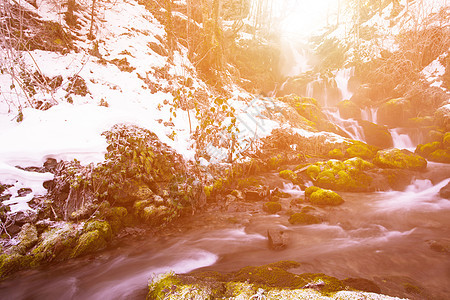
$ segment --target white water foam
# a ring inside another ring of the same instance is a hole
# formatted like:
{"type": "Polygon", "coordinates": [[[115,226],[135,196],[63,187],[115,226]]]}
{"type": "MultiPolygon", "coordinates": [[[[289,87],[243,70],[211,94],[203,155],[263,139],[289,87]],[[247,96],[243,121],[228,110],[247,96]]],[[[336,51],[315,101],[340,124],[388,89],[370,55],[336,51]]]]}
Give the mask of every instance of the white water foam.
{"type": "Polygon", "coordinates": [[[433,211],[443,209],[450,209],[450,201],[443,199],[439,196],[439,191],[450,182],[450,178],[448,178],[435,185],[433,185],[429,179],[421,180],[416,180],[402,192],[394,191],[385,193],[389,198],[379,201],[377,204],[381,211],[395,211],[424,210],[433,211]]]}
{"type": "Polygon", "coordinates": [[[377,114],[378,108],[369,107],[365,107],[365,108],[361,110],[361,118],[364,120],[377,124],[377,114]]]}
{"type": "Polygon", "coordinates": [[[352,97],[353,93],[348,90],[348,82],[350,78],[353,74],[354,72],[354,68],[345,68],[347,69],[342,69],[336,72],[335,76],[335,80],[338,88],[341,92],[342,98],[341,100],[348,100],[352,97]]]}
{"type": "Polygon", "coordinates": [[[414,151],[415,147],[409,135],[400,133],[399,129],[397,128],[389,130],[391,134],[393,141],[393,147],[395,148],[402,149],[406,149],[414,151]]]}

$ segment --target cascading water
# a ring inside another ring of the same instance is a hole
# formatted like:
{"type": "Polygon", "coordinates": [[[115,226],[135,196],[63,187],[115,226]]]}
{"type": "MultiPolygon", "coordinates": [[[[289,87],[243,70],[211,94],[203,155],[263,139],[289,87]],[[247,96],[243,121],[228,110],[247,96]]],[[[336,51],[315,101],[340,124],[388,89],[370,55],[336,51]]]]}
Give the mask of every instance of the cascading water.
{"type": "Polygon", "coordinates": [[[351,68],[341,69],[335,73],[335,79],[337,86],[340,91],[342,96],[342,100],[348,100],[352,97],[353,93],[348,90],[348,83],[351,76],[353,76],[354,72],[354,68],[353,67],[351,68]]]}
{"type": "Polygon", "coordinates": [[[365,108],[361,110],[361,118],[364,120],[377,124],[377,116],[378,108],[370,107],[365,107],[365,108]]]}
{"type": "Polygon", "coordinates": [[[390,129],[390,131],[393,141],[393,146],[394,148],[403,149],[414,150],[415,146],[412,141],[409,135],[407,134],[401,133],[400,128],[390,129]]]}
{"type": "Polygon", "coordinates": [[[352,139],[361,141],[365,141],[364,133],[362,128],[356,120],[352,119],[345,119],[341,118],[338,110],[332,111],[334,110],[328,109],[327,110],[323,110],[329,121],[330,121],[336,125],[342,130],[352,139]]]}

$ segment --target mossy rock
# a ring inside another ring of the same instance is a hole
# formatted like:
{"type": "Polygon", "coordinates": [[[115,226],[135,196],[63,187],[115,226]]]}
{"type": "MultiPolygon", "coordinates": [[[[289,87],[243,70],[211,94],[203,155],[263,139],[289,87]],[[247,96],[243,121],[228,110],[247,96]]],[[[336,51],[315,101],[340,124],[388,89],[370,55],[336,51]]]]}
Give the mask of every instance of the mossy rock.
{"type": "Polygon", "coordinates": [[[4,254],[0,255],[0,278],[6,277],[7,276],[13,273],[26,268],[29,267],[29,259],[26,257],[22,255],[15,253],[15,254],[8,255],[10,254],[4,254]]]}
{"type": "Polygon", "coordinates": [[[305,189],[305,200],[308,200],[311,194],[316,191],[320,189],[319,187],[315,186],[310,186],[305,189]]]}
{"type": "Polygon", "coordinates": [[[415,152],[417,154],[424,157],[428,157],[431,153],[441,148],[441,143],[438,141],[434,141],[436,142],[433,142],[425,144],[420,144],[416,147],[415,152]]]}
{"type": "Polygon", "coordinates": [[[294,225],[305,225],[318,224],[322,222],[321,219],[313,215],[307,213],[301,212],[300,213],[296,213],[292,214],[289,218],[289,223],[293,224],[294,225]]]}
{"type": "Polygon", "coordinates": [[[149,292],[146,299],[256,299],[257,293],[266,299],[303,299],[302,295],[308,294],[308,299],[313,299],[322,298],[321,295],[331,295],[336,292],[346,289],[346,285],[336,278],[320,273],[312,274],[314,273],[295,274],[288,271],[291,268],[298,268],[300,264],[289,261],[284,261],[262,266],[250,266],[242,268],[238,271],[225,274],[209,271],[201,272],[195,271],[188,274],[177,275],[173,273],[169,273],[161,275],[153,279],[149,285],[149,292]],[[317,291],[309,290],[300,290],[303,288],[317,289],[317,291]]]}
{"type": "Polygon", "coordinates": [[[340,205],[344,203],[344,201],[340,195],[333,191],[325,189],[319,189],[311,194],[310,197],[310,203],[314,205],[318,205],[335,206],[340,205]]]}
{"type": "Polygon", "coordinates": [[[119,232],[125,225],[126,221],[126,218],[128,214],[128,210],[124,207],[112,207],[109,213],[108,218],[109,224],[110,222],[111,229],[114,234],[119,232]]]}
{"type": "Polygon", "coordinates": [[[111,240],[112,236],[112,230],[110,225],[107,221],[91,220],[86,223],[84,227],[84,231],[86,232],[98,230],[100,233],[102,238],[106,240],[106,241],[111,240]]]}
{"type": "Polygon", "coordinates": [[[284,179],[290,180],[291,182],[296,183],[297,181],[297,174],[291,170],[284,170],[279,172],[279,176],[284,179]]]}
{"type": "Polygon", "coordinates": [[[309,177],[314,180],[316,180],[321,171],[321,166],[318,164],[313,164],[308,167],[306,172],[309,177]]]}
{"type": "Polygon", "coordinates": [[[450,163],[450,152],[449,150],[439,149],[433,152],[429,155],[429,159],[436,162],[446,163],[450,163]]]}
{"type": "Polygon", "coordinates": [[[373,179],[364,172],[375,167],[373,164],[358,157],[354,157],[343,162],[338,160],[330,160],[326,162],[320,162],[308,167],[307,173],[317,186],[324,188],[345,191],[353,191],[357,192],[370,190],[372,181],[373,179]]]}
{"type": "Polygon", "coordinates": [[[70,257],[73,248],[76,244],[79,232],[75,224],[71,223],[66,223],[60,227],[62,228],[57,228],[51,229],[46,231],[41,235],[40,240],[35,248],[30,252],[34,257],[32,264],[32,266],[37,266],[44,262],[58,261],[62,261],[70,257]]]}
{"type": "Polygon", "coordinates": [[[361,117],[361,110],[353,101],[347,100],[342,100],[344,101],[340,101],[337,105],[339,109],[339,113],[341,117],[341,118],[348,119],[360,119],[361,117]]]}
{"type": "Polygon", "coordinates": [[[282,210],[282,207],[280,203],[276,202],[267,202],[263,204],[263,210],[268,213],[270,214],[274,214],[282,210]]]}
{"type": "Polygon", "coordinates": [[[341,149],[334,149],[330,151],[329,150],[328,156],[329,158],[336,159],[343,159],[345,155],[344,154],[341,149]]]}
{"type": "Polygon", "coordinates": [[[382,168],[394,168],[421,171],[425,170],[427,166],[427,162],[424,158],[405,149],[391,149],[387,150],[382,150],[378,151],[373,161],[375,165],[376,165],[382,168]]]}
{"type": "Polygon", "coordinates": [[[35,226],[29,223],[27,223],[22,226],[21,230],[17,236],[18,244],[11,247],[11,251],[23,255],[32,247],[38,242],[38,234],[37,230],[35,226]]]}
{"type": "Polygon", "coordinates": [[[98,251],[102,249],[106,248],[107,244],[106,240],[103,237],[103,233],[98,230],[93,230],[82,234],[78,240],[76,247],[73,250],[71,257],[77,257],[81,256],[98,251]]]}
{"type": "Polygon", "coordinates": [[[363,159],[372,159],[375,155],[378,150],[378,148],[374,146],[371,146],[362,142],[354,141],[353,141],[352,145],[351,145],[346,149],[346,153],[347,157],[351,158],[354,157],[359,157],[363,159]]]}

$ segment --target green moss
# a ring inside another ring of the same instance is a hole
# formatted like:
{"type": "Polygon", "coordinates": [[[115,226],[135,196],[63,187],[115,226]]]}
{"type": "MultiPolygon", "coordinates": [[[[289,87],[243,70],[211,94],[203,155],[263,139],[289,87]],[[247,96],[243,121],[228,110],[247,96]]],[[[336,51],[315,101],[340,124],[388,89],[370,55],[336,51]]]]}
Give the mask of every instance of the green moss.
{"type": "Polygon", "coordinates": [[[319,187],[314,186],[310,186],[305,189],[305,199],[308,200],[311,194],[316,191],[320,189],[319,187]]]}
{"type": "Polygon", "coordinates": [[[82,234],[78,240],[77,244],[72,253],[70,257],[78,257],[87,254],[92,253],[105,248],[107,244],[105,240],[102,236],[102,233],[98,230],[93,230],[82,234]]]}
{"type": "Polygon", "coordinates": [[[102,238],[106,240],[110,240],[112,237],[112,232],[110,224],[106,221],[92,220],[86,223],[84,227],[85,232],[93,231],[98,230],[100,233],[102,238]]]}
{"type": "Polygon", "coordinates": [[[308,214],[308,213],[301,212],[299,213],[294,213],[294,214],[290,216],[289,221],[291,224],[296,225],[294,224],[308,225],[321,223],[321,220],[317,217],[313,215],[308,214]]]}
{"type": "Polygon", "coordinates": [[[394,149],[390,149],[388,150],[378,151],[373,161],[375,165],[384,168],[394,168],[403,169],[416,170],[420,171],[426,169],[427,165],[427,161],[422,157],[407,150],[403,149],[404,150],[394,149]]]}
{"type": "Polygon", "coordinates": [[[341,196],[334,192],[330,190],[323,189],[319,189],[310,195],[310,203],[314,205],[325,205],[336,206],[341,204],[345,202],[344,201],[341,196]]]}
{"type": "Polygon", "coordinates": [[[75,224],[67,223],[60,228],[57,228],[49,230],[45,232],[41,235],[40,240],[35,248],[30,252],[34,257],[33,261],[31,264],[33,267],[41,264],[41,262],[48,262],[56,260],[59,261],[67,259],[71,255],[72,250],[76,243],[78,235],[78,231],[74,225],[75,224]]]}
{"type": "Polygon", "coordinates": [[[357,142],[355,141],[351,146],[346,149],[346,153],[348,157],[352,158],[353,157],[359,157],[363,159],[372,159],[375,155],[377,148],[366,144],[361,142],[357,142]]]}
{"type": "Polygon", "coordinates": [[[209,186],[204,186],[204,192],[207,198],[209,198],[211,195],[213,188],[213,186],[211,185],[209,186]]]}
{"type": "Polygon", "coordinates": [[[435,142],[424,144],[419,144],[416,148],[415,153],[424,157],[428,157],[431,153],[441,148],[441,143],[437,141],[435,142]]]}
{"type": "Polygon", "coordinates": [[[374,164],[362,159],[358,157],[354,157],[345,161],[344,162],[345,167],[347,170],[351,168],[354,169],[361,170],[359,171],[367,170],[371,169],[375,167],[374,164]]]}
{"type": "Polygon", "coordinates": [[[289,180],[295,183],[297,180],[297,174],[291,170],[284,170],[279,172],[279,175],[281,178],[289,180]]]}
{"type": "Polygon", "coordinates": [[[18,271],[22,269],[22,261],[24,257],[22,255],[18,254],[14,254],[10,255],[6,254],[2,254],[1,256],[0,254],[0,278],[4,277],[18,271]]]}
{"type": "Polygon", "coordinates": [[[309,177],[314,180],[316,180],[318,176],[321,171],[321,168],[317,164],[313,164],[308,167],[306,172],[309,177]]]}
{"type": "Polygon", "coordinates": [[[254,177],[249,177],[247,178],[242,178],[238,180],[238,187],[239,189],[243,189],[249,187],[255,186],[259,186],[261,185],[261,181],[258,179],[254,177]]]}
{"type": "Polygon", "coordinates": [[[171,272],[160,275],[152,280],[149,285],[149,292],[146,298],[150,300],[157,299],[165,299],[165,295],[170,292],[177,288],[177,287],[181,285],[181,282],[173,272],[171,272]]]}
{"type": "Polygon", "coordinates": [[[245,267],[240,270],[231,276],[230,280],[234,281],[245,282],[272,287],[297,288],[301,287],[306,284],[306,281],[292,273],[288,272],[287,269],[300,266],[301,265],[295,262],[286,261],[279,264],[273,264],[262,266],[253,266],[245,267]]]}
{"type": "Polygon", "coordinates": [[[34,225],[27,223],[22,226],[21,230],[17,236],[19,243],[11,248],[12,252],[15,252],[22,255],[26,253],[28,249],[29,249],[33,246],[38,242],[38,235],[36,227],[34,225]]]}
{"type": "Polygon", "coordinates": [[[450,152],[449,150],[439,149],[433,152],[429,155],[429,159],[436,162],[446,163],[450,163],[450,152]]]}
{"type": "Polygon", "coordinates": [[[281,211],[282,207],[280,203],[276,202],[267,202],[263,204],[263,210],[268,213],[270,214],[274,214],[280,211],[281,211]]]}
{"type": "Polygon", "coordinates": [[[323,171],[318,175],[316,180],[316,184],[322,187],[330,187],[330,188],[336,184],[336,180],[335,173],[333,173],[333,171],[328,169],[323,171]]]}
{"type": "Polygon", "coordinates": [[[329,150],[328,157],[329,157],[333,159],[340,159],[344,158],[344,155],[341,149],[334,149],[330,151],[329,150]]]}

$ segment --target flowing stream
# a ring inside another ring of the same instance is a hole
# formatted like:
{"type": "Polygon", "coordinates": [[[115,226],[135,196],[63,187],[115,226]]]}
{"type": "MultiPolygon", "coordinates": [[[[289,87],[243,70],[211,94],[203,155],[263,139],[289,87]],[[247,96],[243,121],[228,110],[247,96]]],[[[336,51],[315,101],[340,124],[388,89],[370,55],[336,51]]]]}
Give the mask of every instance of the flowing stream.
{"type": "MultiPolygon", "coordinates": [[[[219,271],[234,271],[244,266],[265,264],[287,259],[302,262],[301,267],[294,272],[320,272],[343,279],[349,277],[361,277],[375,281],[381,288],[383,292],[401,296],[406,282],[423,288],[417,299],[443,299],[450,294],[450,253],[433,250],[432,243],[450,243],[450,201],[439,197],[439,190],[450,181],[450,170],[446,164],[430,163],[427,172],[404,191],[395,191],[371,193],[341,193],[346,202],[338,207],[320,209],[325,216],[325,222],[317,225],[290,225],[288,219],[291,198],[282,198],[283,209],[279,214],[269,215],[261,211],[262,202],[253,203],[239,212],[222,212],[213,210],[191,217],[183,223],[158,237],[146,237],[123,244],[112,250],[106,251],[95,257],[74,260],[57,265],[24,272],[0,283],[0,299],[145,299],[148,278],[170,270],[181,273],[200,268],[219,271]],[[269,228],[287,230],[291,239],[286,250],[274,251],[269,249],[266,233],[269,228]]],[[[279,186],[296,197],[303,197],[303,192],[296,186],[283,183],[275,174],[268,174],[266,182],[272,188],[279,186]]]]}

